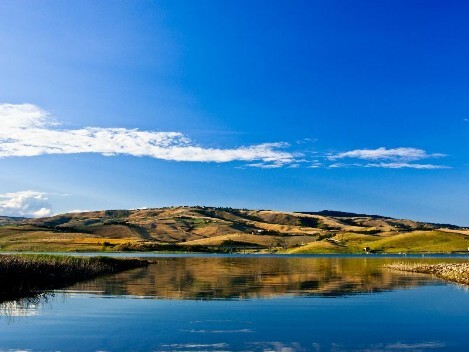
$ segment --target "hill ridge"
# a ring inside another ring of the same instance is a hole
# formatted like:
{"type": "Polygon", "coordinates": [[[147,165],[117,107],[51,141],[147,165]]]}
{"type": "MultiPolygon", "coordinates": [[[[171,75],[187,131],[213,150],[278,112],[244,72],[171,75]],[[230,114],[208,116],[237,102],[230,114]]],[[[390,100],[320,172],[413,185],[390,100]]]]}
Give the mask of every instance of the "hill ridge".
{"type": "Polygon", "coordinates": [[[267,251],[311,253],[320,252],[354,253],[363,251],[390,252],[430,251],[457,252],[468,251],[469,230],[455,225],[445,225],[393,218],[383,216],[325,210],[317,212],[292,212],[269,210],[255,210],[224,207],[190,206],[156,208],[104,210],[62,214],[38,219],[20,219],[0,224],[0,249],[5,250],[51,250],[189,250],[222,251],[242,247],[267,251]]]}

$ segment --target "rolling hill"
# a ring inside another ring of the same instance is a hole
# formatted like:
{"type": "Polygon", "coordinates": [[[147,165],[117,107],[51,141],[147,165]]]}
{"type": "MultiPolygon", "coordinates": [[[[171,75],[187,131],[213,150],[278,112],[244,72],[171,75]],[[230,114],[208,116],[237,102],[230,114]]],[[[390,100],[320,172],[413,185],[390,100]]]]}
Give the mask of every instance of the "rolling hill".
{"type": "Polygon", "coordinates": [[[226,252],[241,251],[290,253],[351,253],[370,252],[396,253],[405,252],[467,252],[469,245],[469,229],[452,225],[427,223],[397,219],[381,216],[330,211],[312,212],[288,212],[195,206],[191,207],[182,206],[150,209],[126,210],[111,210],[63,214],[41,219],[0,218],[0,251],[124,251],[128,250],[145,251],[149,250],[226,252]]]}
{"type": "Polygon", "coordinates": [[[14,217],[0,216],[0,226],[9,224],[13,224],[18,222],[22,220],[25,220],[25,218],[19,217],[14,217]]]}

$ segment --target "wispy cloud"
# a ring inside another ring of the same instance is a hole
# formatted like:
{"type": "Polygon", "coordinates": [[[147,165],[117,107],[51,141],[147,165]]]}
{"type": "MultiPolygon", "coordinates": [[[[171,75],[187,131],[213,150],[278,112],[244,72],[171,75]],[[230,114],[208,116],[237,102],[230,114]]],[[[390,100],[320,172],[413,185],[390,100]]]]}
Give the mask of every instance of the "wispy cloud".
{"type": "Polygon", "coordinates": [[[21,217],[43,217],[52,215],[52,210],[46,193],[38,192],[29,190],[20,192],[0,194],[0,215],[4,216],[21,217]]]}
{"type": "Polygon", "coordinates": [[[108,156],[121,154],[137,156],[145,156],[165,160],[195,162],[211,162],[220,163],[236,161],[252,162],[257,161],[269,165],[282,166],[294,163],[299,154],[286,151],[290,144],[285,143],[267,143],[235,148],[205,148],[194,143],[180,132],[166,132],[144,131],[136,129],[87,127],[79,129],[60,129],[58,123],[50,118],[48,113],[35,105],[29,104],[14,105],[10,104],[0,104],[0,157],[28,157],[49,154],[97,153],[108,156]]]}
{"type": "Polygon", "coordinates": [[[407,147],[394,148],[358,149],[332,154],[321,154],[315,151],[298,150],[299,146],[308,143],[314,142],[314,139],[306,138],[291,145],[283,142],[267,143],[231,148],[207,148],[197,144],[180,132],[170,132],[148,131],[136,129],[86,127],[78,129],[65,129],[44,110],[34,104],[0,104],[0,158],[13,157],[30,157],[48,154],[65,154],[94,153],[107,156],[120,155],[130,155],[140,157],[149,157],[163,160],[185,162],[211,162],[216,163],[243,162],[245,166],[254,168],[273,169],[285,167],[296,168],[301,166],[309,168],[341,168],[360,167],[434,169],[449,168],[446,166],[429,163],[417,162],[425,159],[443,157],[443,154],[429,153],[422,149],[407,147]]]}
{"type": "Polygon", "coordinates": [[[341,162],[334,162],[327,167],[332,168],[354,168],[359,167],[378,168],[399,169],[403,168],[422,169],[446,169],[450,166],[427,163],[415,163],[418,161],[435,158],[445,157],[446,155],[438,153],[429,153],[421,149],[408,147],[392,148],[387,148],[381,147],[376,149],[359,149],[333,154],[329,154],[326,158],[331,161],[347,159],[351,159],[351,163],[341,162]],[[368,163],[363,161],[369,161],[368,163]]]}
{"type": "Polygon", "coordinates": [[[329,165],[328,164],[328,168],[349,168],[358,167],[362,167],[364,166],[363,164],[353,163],[333,163],[329,165]]]}
{"type": "Polygon", "coordinates": [[[449,166],[432,164],[407,163],[400,162],[397,162],[393,163],[373,163],[365,164],[364,167],[390,168],[393,169],[407,168],[418,169],[446,169],[450,168],[449,166]]]}
{"type": "Polygon", "coordinates": [[[247,164],[246,166],[255,168],[268,169],[275,169],[284,166],[284,164],[270,163],[249,163],[251,164],[247,164]]]}
{"type": "Polygon", "coordinates": [[[301,144],[314,143],[318,141],[318,139],[314,138],[304,138],[300,140],[298,140],[297,139],[296,144],[301,144]]]}
{"type": "Polygon", "coordinates": [[[329,155],[327,159],[332,160],[350,158],[366,160],[401,160],[412,161],[424,159],[428,158],[441,157],[446,156],[443,154],[429,154],[425,151],[421,149],[408,147],[394,148],[389,149],[382,147],[375,149],[361,149],[353,150],[336,154],[329,155]]]}
{"type": "Polygon", "coordinates": [[[318,160],[311,160],[309,163],[308,168],[320,168],[324,167],[324,164],[318,160]]]}
{"type": "Polygon", "coordinates": [[[329,165],[328,168],[375,168],[398,169],[404,169],[402,168],[415,169],[427,170],[438,169],[450,169],[451,167],[445,165],[429,164],[410,163],[400,162],[393,162],[389,163],[383,162],[378,163],[334,163],[329,165]]]}

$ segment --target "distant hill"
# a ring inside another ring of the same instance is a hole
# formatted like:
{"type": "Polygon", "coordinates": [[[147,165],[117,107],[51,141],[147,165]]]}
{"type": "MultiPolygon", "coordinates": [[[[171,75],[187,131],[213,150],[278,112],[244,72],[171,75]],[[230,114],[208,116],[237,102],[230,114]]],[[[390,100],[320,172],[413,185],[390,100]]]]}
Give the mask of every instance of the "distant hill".
{"type": "Polygon", "coordinates": [[[219,252],[230,251],[257,251],[291,253],[349,253],[368,252],[467,252],[469,245],[469,230],[452,225],[444,225],[397,219],[383,216],[326,210],[318,212],[288,212],[195,206],[182,207],[129,210],[111,210],[63,214],[41,219],[24,219],[0,218],[0,250],[56,251],[77,250],[87,251],[106,250],[119,251],[130,250],[211,251],[219,252]]]}
{"type": "MultiPolygon", "coordinates": [[[[324,210],[317,212],[301,212],[299,213],[314,215],[319,215],[328,217],[343,218],[355,218],[359,217],[364,218],[383,219],[394,220],[394,218],[378,215],[363,214],[359,213],[347,212],[328,210],[324,210]]],[[[461,227],[454,225],[450,224],[432,223],[427,222],[426,224],[431,225],[435,227],[443,227],[453,229],[458,229],[461,227]]]]}
{"type": "Polygon", "coordinates": [[[27,218],[21,217],[16,217],[0,216],[0,226],[3,225],[9,224],[13,224],[26,219],[27,218]]]}

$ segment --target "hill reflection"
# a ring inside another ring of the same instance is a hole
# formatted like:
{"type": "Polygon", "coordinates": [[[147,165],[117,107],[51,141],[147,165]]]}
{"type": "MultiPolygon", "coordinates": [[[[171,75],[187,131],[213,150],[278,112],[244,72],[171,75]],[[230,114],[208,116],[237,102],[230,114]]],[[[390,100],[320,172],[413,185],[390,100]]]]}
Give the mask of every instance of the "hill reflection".
{"type": "Polygon", "coordinates": [[[92,281],[76,284],[68,289],[72,291],[84,291],[107,295],[125,295],[171,299],[243,299],[282,296],[308,296],[312,295],[331,296],[339,296],[384,291],[426,284],[430,279],[425,276],[394,272],[381,267],[393,259],[343,258],[283,258],[279,257],[255,258],[224,257],[188,258],[160,258],[158,263],[150,266],[96,279],[92,281]]]}

